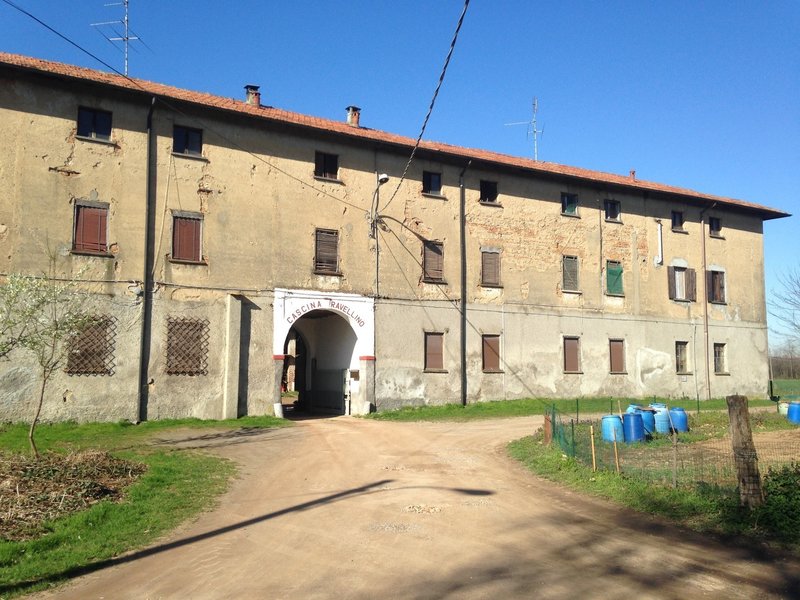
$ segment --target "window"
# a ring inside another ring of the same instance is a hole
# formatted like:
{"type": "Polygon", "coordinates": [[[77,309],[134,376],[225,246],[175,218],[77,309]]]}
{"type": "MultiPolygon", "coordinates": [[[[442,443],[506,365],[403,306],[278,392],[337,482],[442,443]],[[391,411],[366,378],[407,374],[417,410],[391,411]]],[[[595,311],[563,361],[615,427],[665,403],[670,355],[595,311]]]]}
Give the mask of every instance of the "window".
{"type": "Polygon", "coordinates": [[[167,321],[166,372],[172,375],[207,375],[209,332],[209,322],[204,319],[197,319],[181,317],[169,317],[167,321]]]}
{"type": "Polygon", "coordinates": [[[625,367],[625,361],[624,340],[620,339],[610,339],[609,342],[610,369],[610,373],[615,374],[621,374],[626,372],[625,367]]]}
{"type": "Polygon", "coordinates": [[[694,269],[679,267],[668,267],[668,290],[670,299],[680,301],[696,301],[696,274],[694,269]]]}
{"type": "Polygon", "coordinates": [[[423,244],[423,281],[427,282],[444,283],[443,270],[443,243],[432,241],[425,241],[423,244]]]}
{"type": "Polygon", "coordinates": [[[562,290],[567,291],[579,291],[578,268],[578,257],[572,256],[562,256],[562,290]]]}
{"type": "Polygon", "coordinates": [[[101,110],[79,107],[78,111],[77,130],[76,134],[80,137],[107,141],[111,141],[111,133],[112,113],[101,110]]]}
{"type": "Polygon", "coordinates": [[[684,341],[675,341],[675,348],[676,373],[681,374],[687,374],[690,372],[688,366],[688,342],[684,341]]]}
{"type": "Polygon", "coordinates": [[[709,235],[712,237],[722,237],[721,228],[721,219],[718,217],[709,217],[709,235]]]}
{"type": "Polygon", "coordinates": [[[482,368],[484,372],[500,372],[500,335],[482,335],[482,368]]]}
{"type": "Polygon", "coordinates": [[[707,274],[708,302],[724,304],[726,301],[725,276],[725,272],[717,270],[709,270],[707,274]]]}
{"type": "Polygon", "coordinates": [[[564,364],[564,373],[580,373],[580,337],[564,337],[563,340],[564,364]]]}
{"type": "Polygon", "coordinates": [[[480,180],[480,202],[493,204],[497,203],[498,195],[498,183],[494,181],[480,180]]]}
{"type": "Polygon", "coordinates": [[[203,216],[198,213],[173,212],[173,235],[171,260],[178,261],[198,263],[203,261],[202,252],[202,232],[203,216]]]}
{"type": "Polygon", "coordinates": [[[715,374],[728,374],[726,359],[726,344],[722,343],[713,343],[714,359],[714,370],[715,374]]]}
{"type": "Polygon", "coordinates": [[[325,229],[316,229],[315,236],[315,256],[314,269],[316,273],[329,274],[338,274],[338,231],[325,229]]]}
{"type": "Polygon", "coordinates": [[[683,212],[679,211],[671,211],[671,227],[673,231],[677,231],[684,232],[684,217],[683,212]]]}
{"type": "Polygon", "coordinates": [[[108,252],[107,240],[108,204],[93,202],[77,202],[74,211],[74,225],[72,250],[79,253],[83,252],[87,253],[104,254],[108,252]]]}
{"type": "Polygon", "coordinates": [[[173,129],[173,153],[194,156],[202,156],[202,130],[175,125],[173,129]]]}
{"type": "Polygon", "coordinates": [[[500,252],[496,250],[481,250],[481,285],[491,287],[501,287],[500,270],[500,252]]]}
{"type": "Polygon", "coordinates": [[[425,358],[424,369],[427,371],[440,371],[444,370],[443,359],[443,333],[429,332],[425,332],[425,358]]]}
{"type": "Polygon", "coordinates": [[[114,375],[114,349],[116,333],[116,318],[109,316],[99,316],[95,315],[88,318],[78,333],[70,338],[68,342],[68,349],[66,371],[69,375],[114,375]]]}
{"type": "Polygon", "coordinates": [[[561,211],[563,215],[578,216],[578,195],[573,193],[561,193],[561,211]]]}
{"type": "Polygon", "coordinates": [[[314,175],[321,178],[337,180],[338,178],[338,155],[325,153],[317,151],[315,154],[315,166],[314,175]]]}
{"type": "Polygon", "coordinates": [[[623,270],[621,262],[617,261],[606,261],[607,294],[612,295],[620,296],[624,295],[623,284],[623,270]]]}
{"type": "Polygon", "coordinates": [[[604,202],[605,220],[613,222],[621,222],[621,203],[615,200],[606,199],[604,202]]]}
{"type": "Polygon", "coordinates": [[[422,192],[426,194],[435,195],[439,196],[442,192],[441,187],[441,173],[435,172],[423,171],[423,183],[422,192]]]}

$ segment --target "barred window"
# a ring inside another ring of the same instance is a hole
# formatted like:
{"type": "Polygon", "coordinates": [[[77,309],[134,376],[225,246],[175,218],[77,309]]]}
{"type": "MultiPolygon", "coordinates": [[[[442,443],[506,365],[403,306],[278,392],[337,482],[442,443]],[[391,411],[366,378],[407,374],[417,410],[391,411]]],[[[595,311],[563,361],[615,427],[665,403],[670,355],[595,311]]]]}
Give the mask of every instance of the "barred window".
{"type": "Polygon", "coordinates": [[[114,375],[114,356],[116,332],[116,317],[104,315],[95,315],[90,317],[80,331],[68,340],[68,348],[66,372],[71,375],[114,375]]]}
{"type": "Polygon", "coordinates": [[[197,319],[178,317],[168,317],[167,325],[166,373],[173,375],[208,375],[209,322],[205,319],[197,319]]]}

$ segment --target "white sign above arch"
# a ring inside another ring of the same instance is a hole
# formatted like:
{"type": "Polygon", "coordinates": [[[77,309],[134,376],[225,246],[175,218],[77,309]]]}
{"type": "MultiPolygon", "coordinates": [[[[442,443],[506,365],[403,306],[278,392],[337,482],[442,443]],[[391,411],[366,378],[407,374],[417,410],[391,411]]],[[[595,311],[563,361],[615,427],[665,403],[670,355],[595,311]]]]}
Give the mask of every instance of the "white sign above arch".
{"type": "Polygon", "coordinates": [[[355,355],[359,357],[374,357],[374,302],[373,298],[358,295],[304,290],[276,289],[273,305],[273,355],[282,355],[285,341],[288,333],[294,323],[308,313],[315,310],[320,310],[338,314],[347,320],[357,337],[355,355]]]}

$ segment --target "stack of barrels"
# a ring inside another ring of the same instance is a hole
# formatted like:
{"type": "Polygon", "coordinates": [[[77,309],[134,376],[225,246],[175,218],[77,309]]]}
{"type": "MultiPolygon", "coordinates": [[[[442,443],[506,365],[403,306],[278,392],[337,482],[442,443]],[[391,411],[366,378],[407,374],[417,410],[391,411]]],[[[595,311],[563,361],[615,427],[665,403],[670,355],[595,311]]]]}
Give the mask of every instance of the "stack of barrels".
{"type": "Polygon", "coordinates": [[[688,432],[688,419],[685,410],[679,407],[668,408],[665,403],[653,403],[646,407],[636,404],[630,404],[623,415],[607,415],[602,418],[602,440],[611,442],[620,441],[631,443],[642,441],[656,434],[668,434],[673,432],[688,432]]]}

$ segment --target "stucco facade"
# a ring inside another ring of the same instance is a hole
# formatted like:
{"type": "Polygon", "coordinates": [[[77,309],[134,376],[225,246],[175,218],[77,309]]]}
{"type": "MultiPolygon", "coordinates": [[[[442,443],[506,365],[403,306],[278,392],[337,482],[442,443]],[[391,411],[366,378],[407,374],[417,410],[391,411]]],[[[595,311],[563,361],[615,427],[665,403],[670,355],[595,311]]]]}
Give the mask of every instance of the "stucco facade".
{"type": "MultiPolygon", "coordinates": [[[[733,393],[764,397],[768,378],[762,221],[786,215],[774,209],[635,179],[423,141],[404,181],[399,181],[415,141],[361,126],[355,109],[340,123],[263,107],[252,89],[247,103],[18,56],[0,53],[0,178],[6,186],[0,202],[0,272],[36,275],[46,270],[50,253],[57,257],[57,271],[92,292],[91,311],[114,320],[106,352],[113,366],[102,373],[58,372],[50,388],[44,419],[132,420],[187,416],[216,418],[272,412],[279,397],[290,354],[301,399],[317,409],[356,414],[404,405],[455,402],[461,398],[462,306],[466,308],[466,397],[468,402],[525,397],[622,396],[718,397],[733,393]],[[461,303],[461,223],[464,229],[465,306],[461,303]]],[[[22,352],[0,364],[0,416],[10,420],[28,419],[37,379],[36,368],[22,352]]]]}

